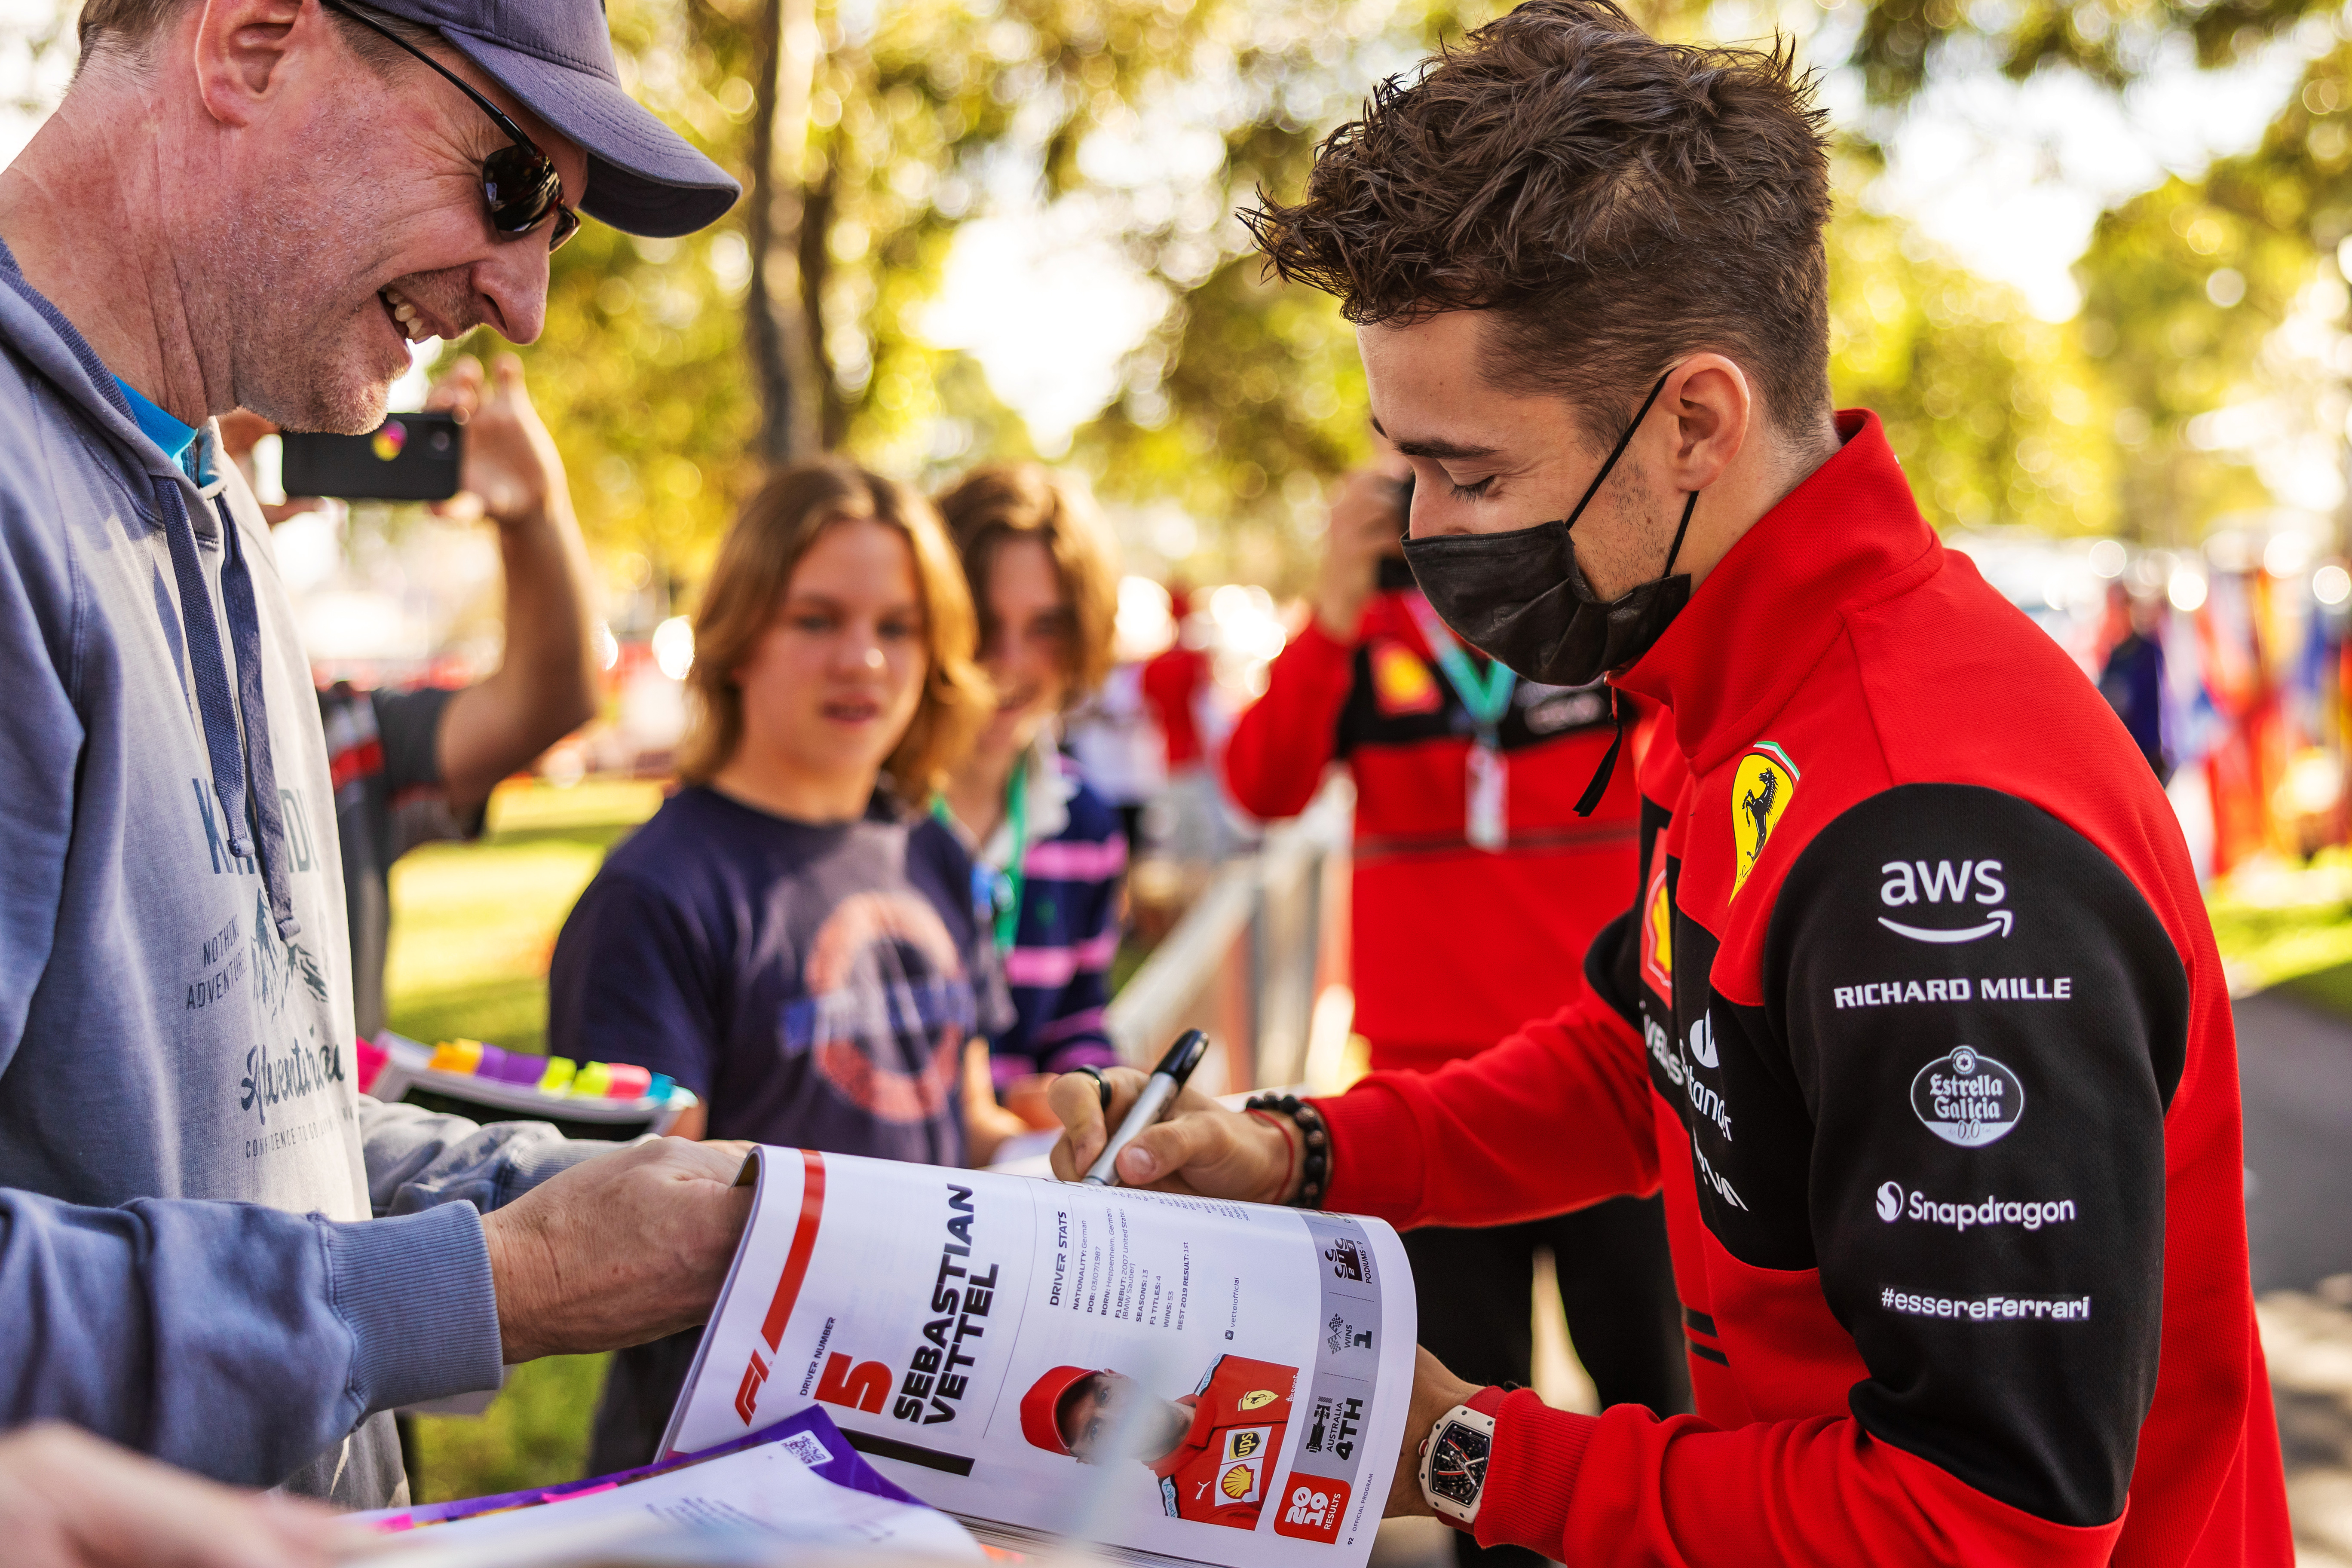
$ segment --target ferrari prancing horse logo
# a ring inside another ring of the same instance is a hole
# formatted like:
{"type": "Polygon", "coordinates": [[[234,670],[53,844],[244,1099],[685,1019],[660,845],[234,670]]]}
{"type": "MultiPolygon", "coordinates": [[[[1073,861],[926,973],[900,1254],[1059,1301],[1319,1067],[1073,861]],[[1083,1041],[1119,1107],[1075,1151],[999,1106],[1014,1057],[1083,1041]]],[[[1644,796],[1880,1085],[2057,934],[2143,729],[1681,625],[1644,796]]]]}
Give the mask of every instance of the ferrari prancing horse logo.
{"type": "Polygon", "coordinates": [[[1254,1390],[1242,1394],[1236,1401],[1237,1409],[1244,1411],[1255,1410],[1274,1402],[1277,1395],[1272,1390],[1254,1390]]]}
{"type": "Polygon", "coordinates": [[[1736,862],[1732,897],[1738,896],[1792,796],[1801,774],[1781,746],[1768,741],[1759,742],[1739,760],[1732,787],[1733,826],[1736,862]]]}

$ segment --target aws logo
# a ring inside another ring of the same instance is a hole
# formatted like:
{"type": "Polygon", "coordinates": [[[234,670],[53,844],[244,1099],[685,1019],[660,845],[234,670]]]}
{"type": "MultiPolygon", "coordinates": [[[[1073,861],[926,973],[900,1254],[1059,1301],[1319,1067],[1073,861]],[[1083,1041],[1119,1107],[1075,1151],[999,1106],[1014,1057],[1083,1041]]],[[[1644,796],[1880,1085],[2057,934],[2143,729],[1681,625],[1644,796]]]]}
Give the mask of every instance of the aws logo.
{"type": "Polygon", "coordinates": [[[1997,932],[2005,938],[2013,930],[2014,912],[2003,907],[2007,893],[2000,860],[1895,861],[1882,865],[1881,904],[1893,909],[1924,903],[1954,905],[1953,912],[1977,922],[1958,927],[1913,925],[1880,916],[1877,922],[1888,930],[1911,940],[1937,944],[1969,943],[1997,932]]]}
{"type": "Polygon", "coordinates": [[[1780,745],[1768,741],[1759,742],[1739,761],[1732,784],[1733,832],[1737,863],[1732,895],[1736,898],[1763,851],[1773,830],[1786,810],[1801,775],[1780,745]]]}

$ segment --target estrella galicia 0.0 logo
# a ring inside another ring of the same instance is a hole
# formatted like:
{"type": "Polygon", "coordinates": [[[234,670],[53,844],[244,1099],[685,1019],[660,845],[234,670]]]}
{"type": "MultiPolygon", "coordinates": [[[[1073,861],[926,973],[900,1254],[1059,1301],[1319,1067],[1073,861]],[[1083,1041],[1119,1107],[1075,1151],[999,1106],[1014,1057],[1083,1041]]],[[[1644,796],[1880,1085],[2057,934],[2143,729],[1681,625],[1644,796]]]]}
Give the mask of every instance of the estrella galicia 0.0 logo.
{"type": "Polygon", "coordinates": [[[1996,1142],[2014,1128],[2024,1107],[2024,1090],[2021,1079],[2005,1066],[1965,1045],[1928,1063],[1915,1076],[1910,1093],[1912,1108],[1923,1125],[1946,1142],[1964,1147],[1978,1147],[1996,1142]]]}

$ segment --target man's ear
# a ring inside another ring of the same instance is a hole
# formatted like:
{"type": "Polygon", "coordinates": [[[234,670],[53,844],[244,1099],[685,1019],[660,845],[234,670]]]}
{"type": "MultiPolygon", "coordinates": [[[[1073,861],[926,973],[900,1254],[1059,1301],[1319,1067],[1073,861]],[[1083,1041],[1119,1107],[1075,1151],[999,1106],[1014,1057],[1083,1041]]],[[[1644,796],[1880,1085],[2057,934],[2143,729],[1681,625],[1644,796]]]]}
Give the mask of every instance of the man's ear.
{"type": "Polygon", "coordinates": [[[193,43],[194,69],[202,100],[210,117],[225,126],[240,128],[251,123],[274,89],[281,88],[288,62],[301,52],[327,44],[331,23],[322,5],[309,0],[206,0],[197,17],[193,43]]]}
{"type": "Polygon", "coordinates": [[[1700,491],[1714,484],[1731,465],[1743,447],[1755,415],[1754,396],[1747,376],[1738,363],[1710,351],[1692,355],[1670,374],[1660,403],[1673,423],[1667,471],[1671,488],[1679,492],[1700,491]]]}

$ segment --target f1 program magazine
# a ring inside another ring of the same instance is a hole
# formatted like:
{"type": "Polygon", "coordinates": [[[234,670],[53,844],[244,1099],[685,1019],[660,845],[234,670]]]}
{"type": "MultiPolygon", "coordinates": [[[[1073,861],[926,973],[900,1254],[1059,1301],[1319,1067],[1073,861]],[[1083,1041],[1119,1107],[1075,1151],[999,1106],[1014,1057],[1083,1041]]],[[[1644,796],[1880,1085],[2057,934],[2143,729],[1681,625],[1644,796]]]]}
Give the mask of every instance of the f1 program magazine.
{"type": "Polygon", "coordinates": [[[776,1148],[759,1148],[740,1180],[756,1187],[753,1214],[662,1444],[664,1455],[709,1448],[818,1401],[858,1450],[893,1481],[1001,1544],[1032,1547],[1066,1537],[1136,1560],[1265,1568],[1362,1568],[1391,1484],[1412,1389],[1417,1311],[1409,1268],[1395,1232],[1374,1219],[776,1148]]]}

